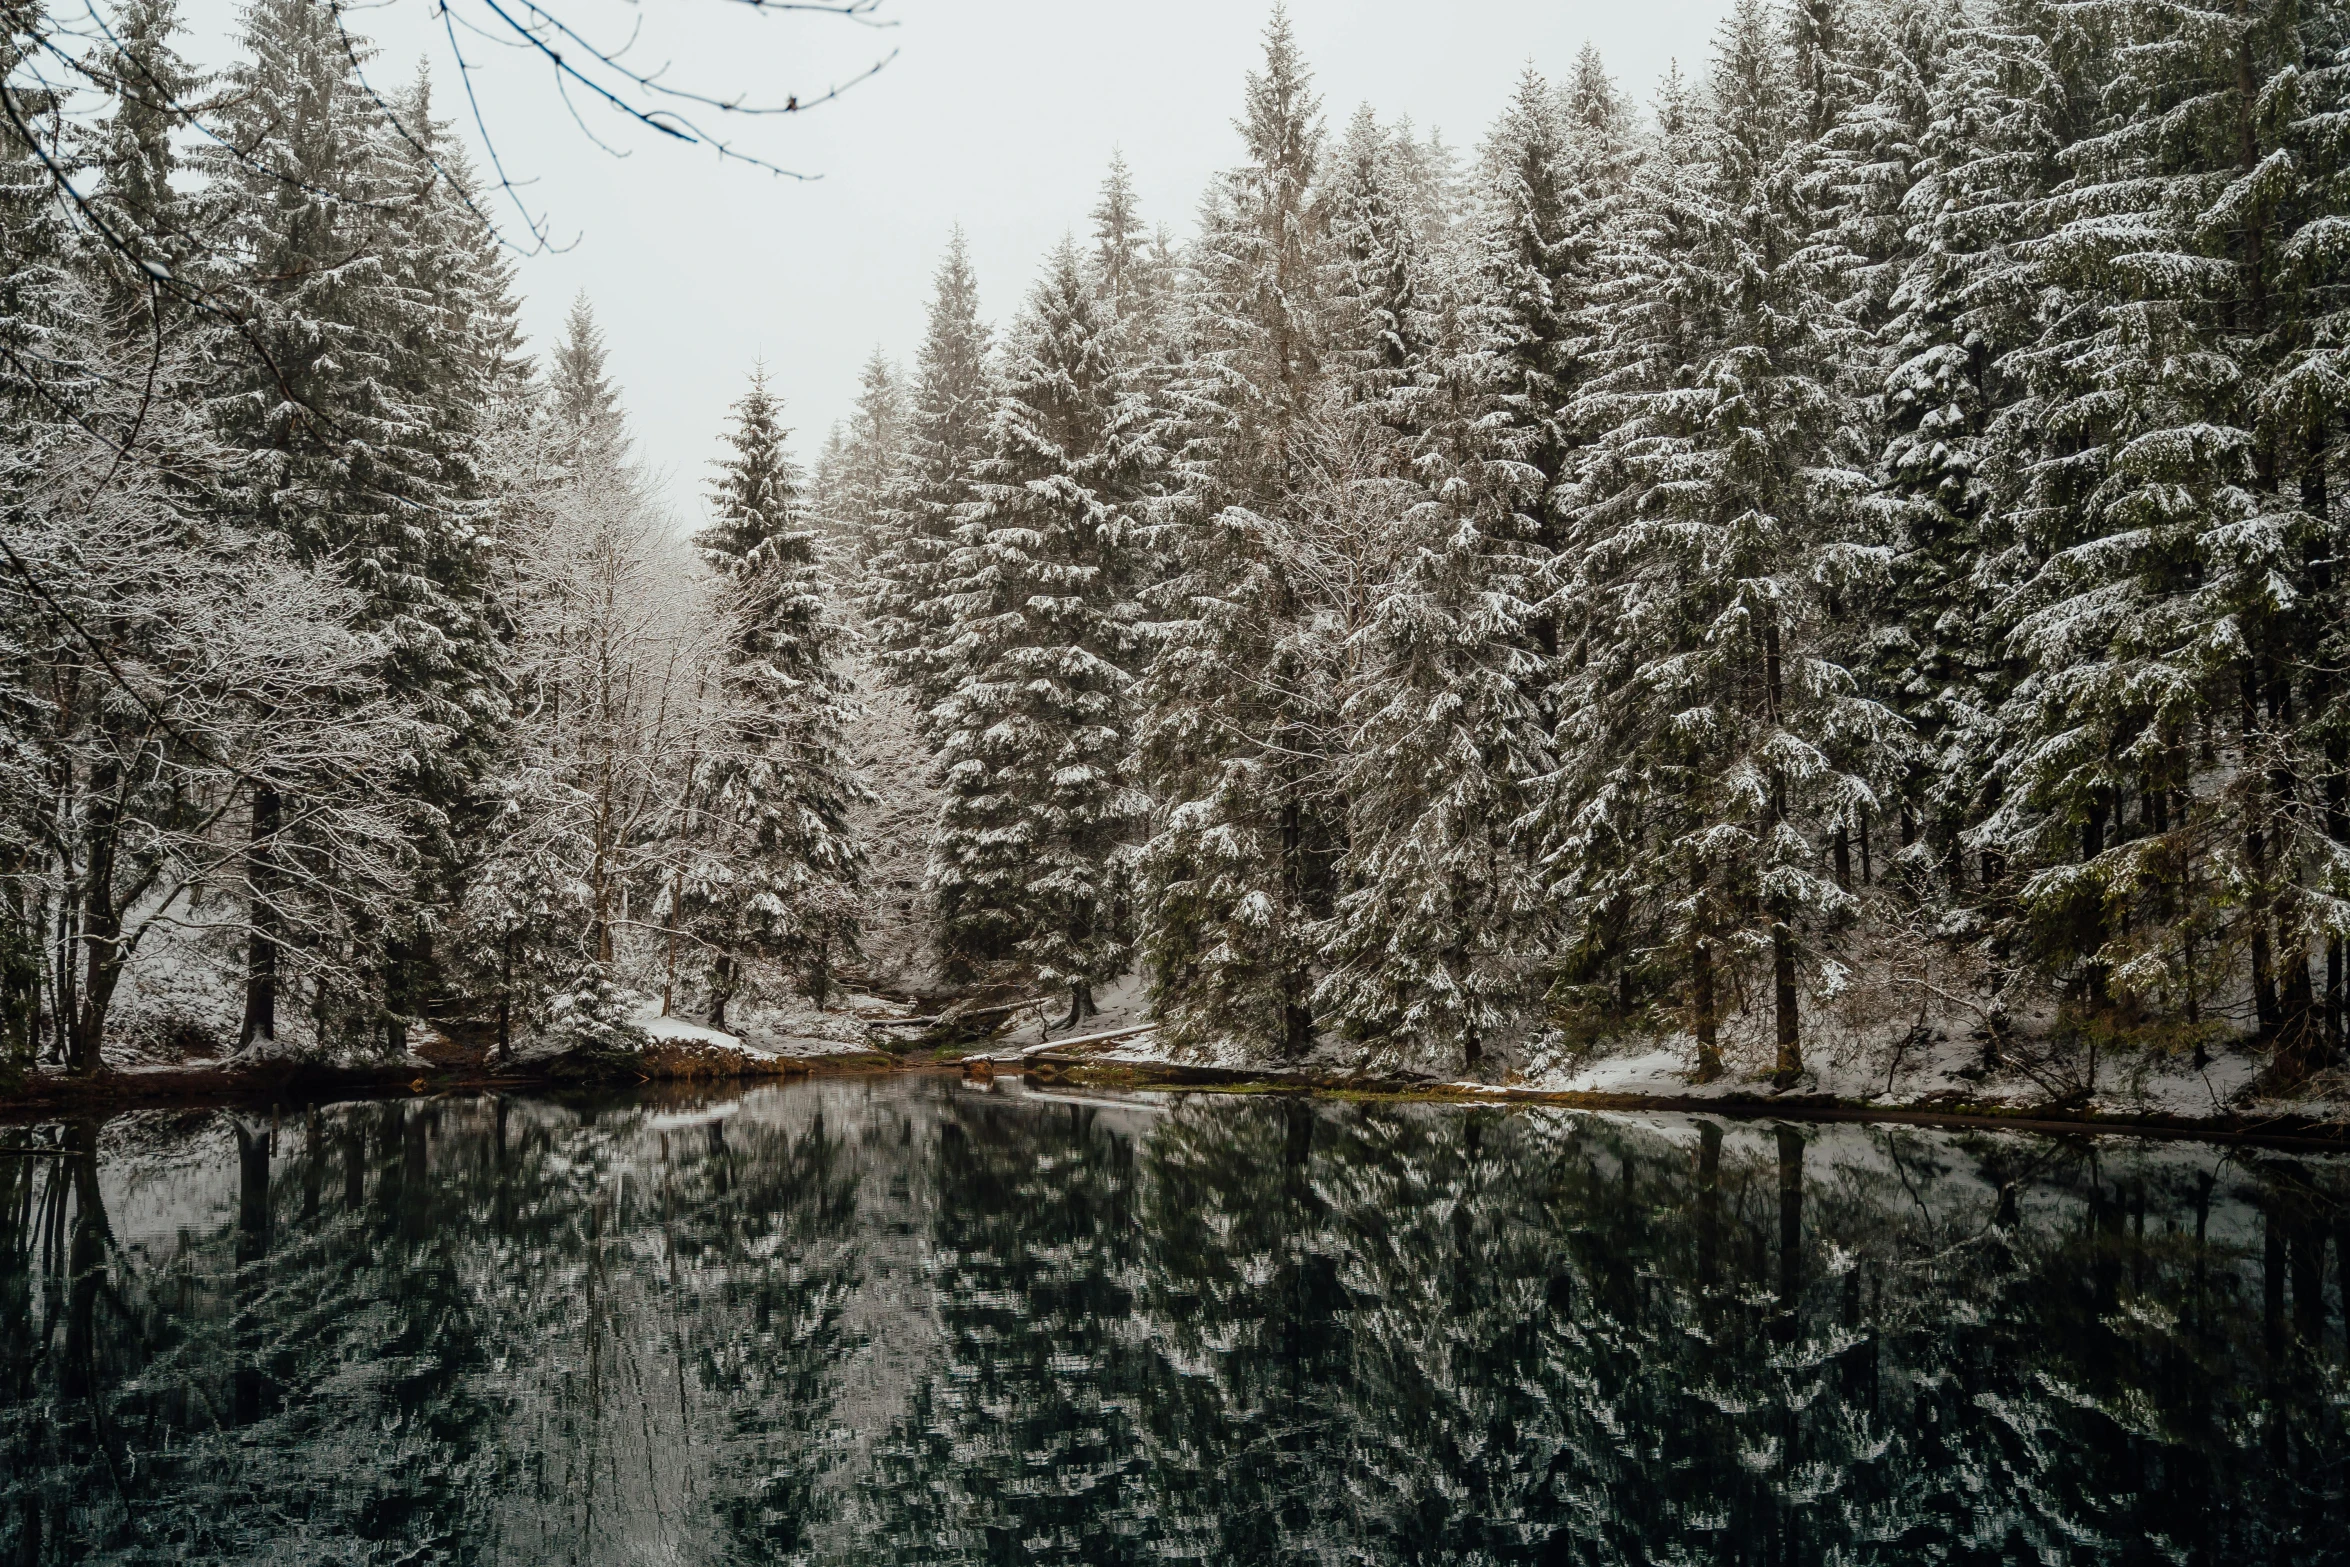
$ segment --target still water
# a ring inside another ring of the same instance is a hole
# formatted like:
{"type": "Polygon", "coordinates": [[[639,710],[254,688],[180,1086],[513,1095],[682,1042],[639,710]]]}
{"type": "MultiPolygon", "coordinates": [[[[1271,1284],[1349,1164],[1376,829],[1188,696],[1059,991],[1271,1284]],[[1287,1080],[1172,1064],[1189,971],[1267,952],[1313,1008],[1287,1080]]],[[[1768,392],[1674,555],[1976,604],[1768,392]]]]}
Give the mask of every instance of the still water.
{"type": "Polygon", "coordinates": [[[2350,1236],[2350,1162],[2322,1154],[1918,1129],[1201,1096],[1149,1100],[918,1077],[821,1080],[718,1098],[467,1099],[133,1115],[0,1134],[0,1560],[202,1563],[2331,1561],[2350,1557],[2350,1416],[2339,1265],[2350,1236]]]}

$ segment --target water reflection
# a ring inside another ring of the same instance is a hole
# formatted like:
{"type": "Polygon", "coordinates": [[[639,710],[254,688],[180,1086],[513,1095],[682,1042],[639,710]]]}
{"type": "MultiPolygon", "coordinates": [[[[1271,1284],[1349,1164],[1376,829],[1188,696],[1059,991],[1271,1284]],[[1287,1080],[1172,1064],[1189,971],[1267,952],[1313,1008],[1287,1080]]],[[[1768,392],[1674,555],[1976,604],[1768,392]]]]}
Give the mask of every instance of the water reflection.
{"type": "Polygon", "coordinates": [[[357,1103],[263,1118],[205,1111],[0,1132],[0,1560],[167,1562],[1235,1562],[2340,1560],[2350,1459],[2340,1263],[2350,1240],[2350,1165],[2332,1156],[1937,1131],[1203,1097],[1156,1104],[904,1078],[801,1084],[724,1100],[357,1103]]]}

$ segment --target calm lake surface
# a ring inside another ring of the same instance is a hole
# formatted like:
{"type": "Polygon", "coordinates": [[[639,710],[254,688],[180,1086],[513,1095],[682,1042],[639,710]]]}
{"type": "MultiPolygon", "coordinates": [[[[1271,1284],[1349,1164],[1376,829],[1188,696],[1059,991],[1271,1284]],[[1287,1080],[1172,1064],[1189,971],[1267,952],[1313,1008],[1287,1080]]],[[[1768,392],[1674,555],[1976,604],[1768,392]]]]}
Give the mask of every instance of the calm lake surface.
{"type": "Polygon", "coordinates": [[[919,1077],[821,1080],[721,1097],[430,1100],[252,1113],[173,1111],[0,1132],[0,1488],[0,1561],[617,1563],[2338,1561],[2350,1556],[2350,1419],[2339,1264],[2350,1237],[2350,1164],[2330,1156],[2159,1142],[1214,1096],[1146,1100],[919,1077]]]}

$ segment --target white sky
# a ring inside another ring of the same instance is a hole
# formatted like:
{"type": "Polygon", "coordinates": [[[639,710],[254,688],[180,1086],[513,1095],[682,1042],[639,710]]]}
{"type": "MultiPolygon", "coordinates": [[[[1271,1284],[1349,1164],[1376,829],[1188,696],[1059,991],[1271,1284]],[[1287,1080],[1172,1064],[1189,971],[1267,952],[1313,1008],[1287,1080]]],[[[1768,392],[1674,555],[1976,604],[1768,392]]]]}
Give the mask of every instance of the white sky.
{"type": "MultiPolygon", "coordinates": [[[[1113,147],[1124,149],[1147,219],[1186,234],[1208,176],[1237,160],[1236,115],[1244,72],[1257,63],[1270,0],[883,0],[884,31],[821,16],[752,10],[729,0],[564,0],[558,15],[593,38],[620,40],[641,20],[640,63],[674,62],[669,81],[758,97],[805,96],[897,49],[895,61],[837,101],[805,115],[729,125],[745,149],[820,179],[796,184],[582,109],[589,125],[629,155],[600,152],[565,111],[543,63],[461,34],[500,156],[568,251],[521,262],[524,320],[536,344],[552,340],[575,293],[586,291],[600,316],[642,453],[661,470],[683,521],[700,517],[702,483],[725,413],[753,362],[764,358],[807,461],[852,403],[860,367],[876,345],[904,364],[919,344],[932,273],[952,223],[966,228],[990,320],[1009,320],[1047,249],[1065,230],[1082,233],[1113,147]]],[[[1290,16],[1335,133],[1358,103],[1441,130],[1457,150],[1475,145],[1525,64],[1560,78],[1586,40],[1597,44],[1618,82],[1644,103],[1671,59],[1702,75],[1724,0],[1292,0],[1290,16]]],[[[446,38],[428,0],[386,0],[351,17],[384,51],[371,75],[389,90],[420,56],[431,62],[440,114],[456,118],[480,158],[446,38]]],[[[226,58],[233,0],[193,0],[191,51],[210,64],[226,58]]],[[[451,0],[458,15],[488,19],[481,0],[451,0]]]]}

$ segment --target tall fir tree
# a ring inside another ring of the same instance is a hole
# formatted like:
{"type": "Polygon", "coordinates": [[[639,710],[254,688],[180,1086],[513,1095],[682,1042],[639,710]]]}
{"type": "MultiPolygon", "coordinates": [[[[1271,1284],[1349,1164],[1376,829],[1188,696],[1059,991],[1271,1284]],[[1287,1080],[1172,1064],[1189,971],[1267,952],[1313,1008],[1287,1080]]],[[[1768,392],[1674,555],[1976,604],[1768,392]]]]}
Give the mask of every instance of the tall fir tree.
{"type": "Polygon", "coordinates": [[[702,781],[701,819],[712,837],[698,885],[689,890],[677,915],[710,955],[707,978],[711,1026],[723,1027],[729,1002],[757,981],[756,962],[778,964],[820,1007],[827,1001],[838,966],[856,956],[860,916],[857,894],[866,852],[849,831],[848,815],[862,788],[845,748],[845,731],[857,715],[836,662],[841,631],[829,620],[815,529],[803,505],[801,472],[789,456],[778,404],[760,371],[738,403],[711,494],[712,519],[694,542],[717,576],[726,640],[721,680],[727,732],[702,781]]]}
{"type": "Polygon", "coordinates": [[[903,456],[905,399],[901,375],[877,347],[861,371],[857,398],[825,475],[823,517],[845,562],[844,574],[852,579],[865,574],[878,551],[890,540],[885,514],[896,488],[903,456]]]}
{"type": "Polygon", "coordinates": [[[871,630],[892,677],[913,695],[926,735],[935,743],[938,732],[932,713],[954,690],[956,674],[949,648],[952,611],[946,600],[947,562],[962,509],[971,501],[978,467],[985,457],[997,389],[988,327],[979,319],[977,285],[959,227],[936,274],[935,291],[907,407],[901,463],[880,509],[865,579],[864,604],[871,630]]]}
{"type": "Polygon", "coordinates": [[[1582,638],[1564,692],[1554,861],[1563,871],[1562,890],[1588,930],[1605,919],[1656,932],[1698,1046],[1701,1076],[1721,1070],[1716,1037],[1727,962],[1767,965],[1779,1080],[1801,1074],[1800,970],[1817,939],[1852,914],[1851,892],[1822,863],[1823,848],[1884,781],[1903,747],[1903,727],[1831,656],[1840,624],[1880,558],[1859,524],[1861,425],[1852,389],[1839,377],[1852,337],[1837,304],[1833,248],[1821,245],[1797,190],[1810,151],[1806,57],[1751,0],[1724,22],[1702,123],[1666,104],[1667,134],[1684,136],[1696,167],[1677,167],[1669,147],[1643,193],[1638,261],[1610,300],[1600,382],[1614,434],[1592,463],[1572,593],[1582,638]]]}
{"type": "Polygon", "coordinates": [[[1411,203],[1409,149],[1383,128],[1366,104],[1351,120],[1334,156],[1330,246],[1333,362],[1351,394],[1358,400],[1378,401],[1396,388],[1431,352],[1436,328],[1430,282],[1411,203]]]}
{"type": "Polygon", "coordinates": [[[1240,129],[1247,161],[1213,185],[1194,249],[1188,363],[1168,390],[1178,481],[1162,512],[1160,553],[1173,569],[1152,595],[1158,620],[1142,748],[1146,781],[1162,812],[1147,853],[1149,954],[1157,1009],[1179,1043],[1236,1035],[1273,1039],[1293,1055],[1311,1043],[1316,923],[1330,914],[1346,814],[1323,765],[1337,700],[1328,640],[1307,623],[1290,499],[1311,465],[1328,327],[1328,214],[1321,190],[1324,133],[1318,99],[1284,13],[1277,9],[1267,29],[1263,69],[1248,74],[1240,129]]]}
{"type": "Polygon", "coordinates": [[[2182,3],[2151,13],[2091,6],[2084,20],[2119,42],[2099,121],[2063,151],[2071,175],[2044,205],[2044,235],[2028,245],[2047,328],[2012,359],[2028,390],[2006,427],[2024,478],[2014,511],[2033,570],[2016,596],[2012,645],[2032,667],[2011,705],[2006,793],[1977,834],[2031,868],[2020,892],[2040,958],[2064,973],[2073,1002],[2094,1011],[2116,1002],[2194,1013],[2215,969],[2248,977],[2256,1034],[2277,1043],[2283,1076],[2299,1077],[2327,1054],[2314,954],[2325,952],[2337,995],[2347,862],[2341,835],[2339,698],[2314,651],[2328,641],[2336,538],[2327,482],[2337,399],[2303,379],[2294,395],[2271,396],[2307,336],[2293,253],[2335,220],[2301,170],[2326,168],[2331,142],[2312,133],[2332,108],[2330,77],[2302,72],[2312,46],[2329,47],[2331,26],[2286,5],[2237,10],[2182,3]]]}
{"type": "MultiPolygon", "coordinates": [[[[318,974],[341,973],[359,983],[312,985],[314,1016],[322,1036],[379,1035],[392,1046],[422,1003],[435,866],[446,859],[448,808],[467,788],[465,763],[502,714],[487,534],[477,526],[482,500],[476,422],[478,343],[413,263],[450,254],[435,238],[450,232],[449,189],[420,168],[357,73],[367,53],[347,42],[332,12],[305,0],[259,0],[244,16],[245,63],[232,73],[218,140],[198,153],[222,209],[216,253],[234,263],[217,281],[221,383],[212,406],[223,435],[244,454],[225,498],[235,513],[286,540],[299,561],[335,558],[361,602],[359,627],[379,641],[384,685],[409,716],[413,732],[383,783],[409,806],[421,879],[408,912],[376,930],[352,929],[318,974]]],[[[246,1038],[274,1035],[277,970],[273,938],[257,916],[248,963],[246,1038]]],[[[257,844],[272,844],[302,813],[287,802],[314,781],[264,772],[255,782],[251,824],[257,844]]],[[[332,856],[331,845],[284,844],[289,853],[332,856]]]]}
{"type": "Polygon", "coordinates": [[[1140,654],[1138,502],[1151,475],[1145,407],[1125,390],[1114,354],[1116,333],[1070,242],[1051,257],[1011,345],[1004,393],[991,428],[991,447],[948,563],[957,687],[942,706],[944,807],[929,875],[945,924],[950,960],[967,970],[1012,958],[1070,994],[1072,1025],[1092,1010],[1091,988],[1124,971],[1129,956],[1131,851],[1142,821],[1141,798],[1124,771],[1133,740],[1131,685],[1140,654]]]}
{"type": "Polygon", "coordinates": [[[591,303],[584,292],[576,297],[566,316],[563,337],[550,356],[547,379],[550,411],[558,433],[558,452],[565,461],[580,465],[585,454],[616,460],[626,455],[628,443],[619,395],[608,372],[608,352],[591,303]]]}

